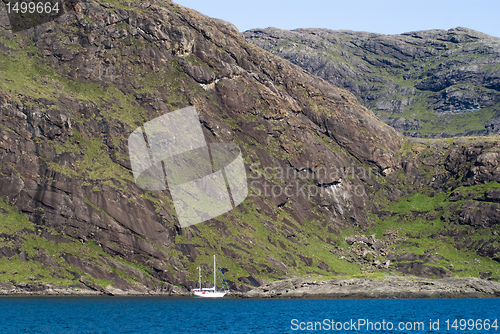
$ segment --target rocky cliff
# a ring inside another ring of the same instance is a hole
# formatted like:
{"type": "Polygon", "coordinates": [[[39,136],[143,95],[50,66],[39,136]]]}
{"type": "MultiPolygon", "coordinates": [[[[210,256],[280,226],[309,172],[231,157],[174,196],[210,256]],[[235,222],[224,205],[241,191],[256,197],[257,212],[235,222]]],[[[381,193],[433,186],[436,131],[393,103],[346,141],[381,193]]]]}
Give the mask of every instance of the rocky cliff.
{"type": "Polygon", "coordinates": [[[384,121],[406,135],[420,137],[445,137],[461,135],[486,135],[499,133],[500,107],[500,39],[466,28],[412,32],[399,35],[384,35],[364,32],[334,31],[323,29],[300,29],[289,31],[272,28],[250,30],[244,33],[247,40],[298,65],[338,87],[345,88],[357,96],[363,104],[372,110],[384,121]]]}
{"type": "Polygon", "coordinates": [[[423,276],[478,276],[498,278],[498,165],[499,143],[493,139],[452,142],[409,142],[360,104],[354,96],[247,42],[230,23],[209,18],[168,1],[134,2],[81,2],[56,20],[15,34],[2,27],[0,34],[0,283],[9,291],[65,287],[109,293],[177,293],[196,284],[196,267],[200,266],[208,278],[213,254],[217,254],[232,288],[240,290],[288,275],[325,277],[394,271],[423,276]],[[243,151],[250,194],[238,208],[207,222],[181,229],[168,191],[144,191],[135,185],[129,160],[127,138],[138,127],[152,119],[190,105],[196,106],[207,143],[233,142],[243,151]]]}

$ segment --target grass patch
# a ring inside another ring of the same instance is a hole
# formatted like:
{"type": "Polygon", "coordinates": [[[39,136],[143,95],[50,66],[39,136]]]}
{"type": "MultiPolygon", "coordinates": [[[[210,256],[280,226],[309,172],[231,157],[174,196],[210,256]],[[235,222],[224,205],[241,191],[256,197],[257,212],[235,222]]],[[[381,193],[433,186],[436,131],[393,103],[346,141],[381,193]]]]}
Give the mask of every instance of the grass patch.
{"type": "Polygon", "coordinates": [[[447,193],[439,193],[432,197],[426,195],[421,193],[415,193],[389,205],[389,209],[394,212],[399,213],[407,213],[411,211],[415,211],[426,212],[433,210],[440,206],[447,197],[447,193]]]}

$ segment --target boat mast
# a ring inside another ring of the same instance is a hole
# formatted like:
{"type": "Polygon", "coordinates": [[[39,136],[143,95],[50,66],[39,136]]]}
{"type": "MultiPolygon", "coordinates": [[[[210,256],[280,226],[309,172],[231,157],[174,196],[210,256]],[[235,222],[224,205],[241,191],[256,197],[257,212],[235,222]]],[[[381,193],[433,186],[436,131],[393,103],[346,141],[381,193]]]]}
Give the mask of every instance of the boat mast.
{"type": "Polygon", "coordinates": [[[199,272],[199,284],[200,292],[202,288],[201,281],[201,264],[198,268],[199,272]]]}
{"type": "Polygon", "coordinates": [[[214,254],[214,293],[216,289],[215,290],[216,286],[216,259],[214,254]]]}

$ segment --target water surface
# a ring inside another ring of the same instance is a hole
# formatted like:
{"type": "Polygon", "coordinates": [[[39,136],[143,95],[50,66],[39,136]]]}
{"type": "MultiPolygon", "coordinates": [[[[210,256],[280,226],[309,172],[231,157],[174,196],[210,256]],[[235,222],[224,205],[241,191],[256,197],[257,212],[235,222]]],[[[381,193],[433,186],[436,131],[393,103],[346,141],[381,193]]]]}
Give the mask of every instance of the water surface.
{"type": "Polygon", "coordinates": [[[208,299],[164,297],[1,297],[0,302],[1,333],[289,333],[308,332],[375,333],[500,333],[500,299],[293,299],[208,299]],[[490,330],[478,329],[479,324],[485,324],[489,320],[490,330]],[[491,327],[497,318],[498,329],[491,327]],[[456,328],[451,326],[456,318],[456,328]]]}

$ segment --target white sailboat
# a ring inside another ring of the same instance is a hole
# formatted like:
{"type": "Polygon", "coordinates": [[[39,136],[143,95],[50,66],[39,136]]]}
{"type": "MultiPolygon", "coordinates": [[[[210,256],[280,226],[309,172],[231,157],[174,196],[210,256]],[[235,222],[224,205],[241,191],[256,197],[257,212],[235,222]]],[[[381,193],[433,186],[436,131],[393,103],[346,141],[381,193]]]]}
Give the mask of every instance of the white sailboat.
{"type": "MultiPolygon", "coordinates": [[[[226,283],[226,288],[222,291],[217,291],[216,286],[216,259],[214,254],[214,286],[211,288],[202,288],[201,281],[201,267],[197,268],[199,272],[199,288],[196,288],[192,290],[194,296],[199,297],[214,298],[218,298],[222,297],[228,293],[230,292],[227,288],[227,284],[226,283]]],[[[225,280],[224,278],[224,283],[221,282],[224,289],[225,280]]],[[[221,272],[223,279],[224,277],[222,271],[221,272]]]]}

